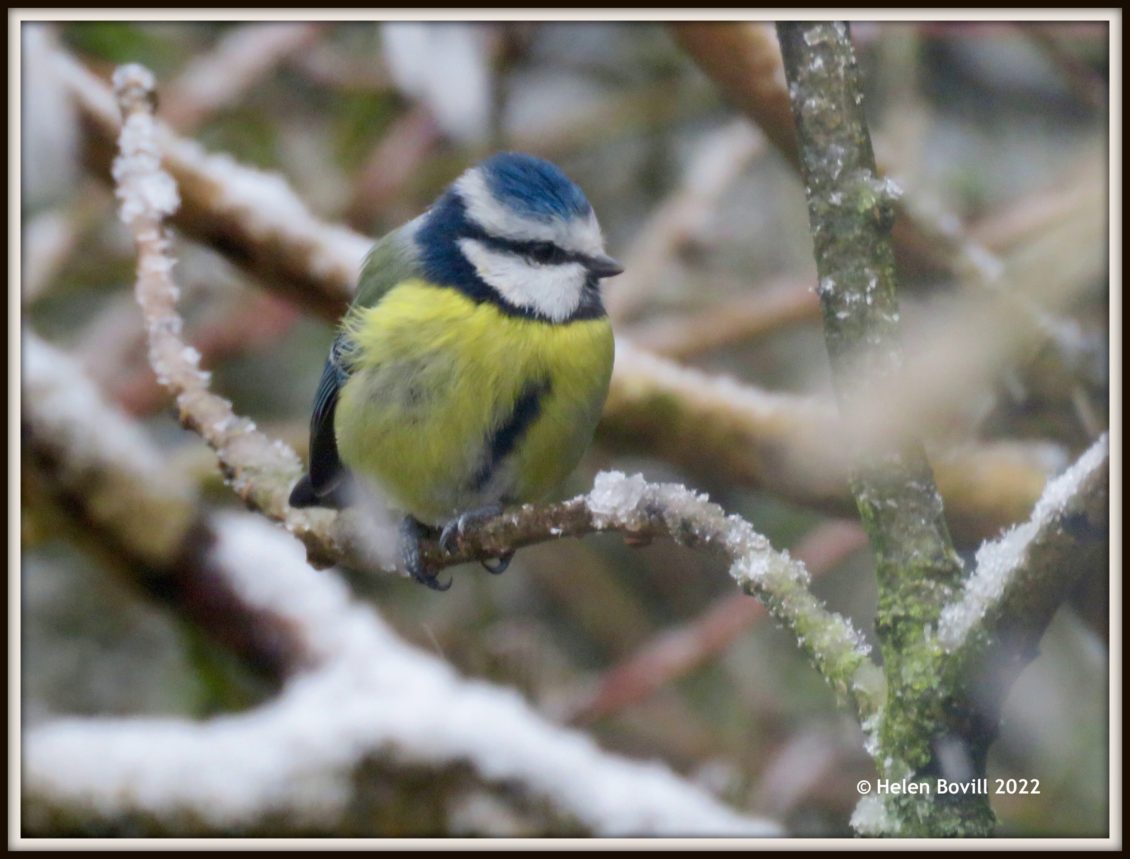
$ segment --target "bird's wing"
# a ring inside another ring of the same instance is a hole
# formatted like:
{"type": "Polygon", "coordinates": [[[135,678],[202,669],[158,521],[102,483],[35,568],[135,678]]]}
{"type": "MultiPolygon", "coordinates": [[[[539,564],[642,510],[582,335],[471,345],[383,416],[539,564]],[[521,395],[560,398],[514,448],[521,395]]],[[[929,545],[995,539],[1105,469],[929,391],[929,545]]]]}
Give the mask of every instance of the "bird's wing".
{"type": "MultiPolygon", "coordinates": [[[[340,390],[349,378],[352,345],[344,329],[333,343],[316,392],[310,428],[309,474],[298,483],[291,496],[291,506],[342,506],[337,491],[342,486],[348,473],[339,456],[335,428],[335,413],[340,390]]],[[[376,243],[365,260],[352,309],[372,307],[396,284],[419,274],[413,237],[417,222],[413,221],[384,237],[376,243]]]]}
{"type": "Polygon", "coordinates": [[[331,347],[316,394],[310,426],[310,448],[309,481],[314,492],[319,498],[328,495],[340,484],[345,475],[345,470],[339,457],[334,427],[334,416],[340,389],[350,375],[343,359],[344,337],[340,334],[331,347]]]}

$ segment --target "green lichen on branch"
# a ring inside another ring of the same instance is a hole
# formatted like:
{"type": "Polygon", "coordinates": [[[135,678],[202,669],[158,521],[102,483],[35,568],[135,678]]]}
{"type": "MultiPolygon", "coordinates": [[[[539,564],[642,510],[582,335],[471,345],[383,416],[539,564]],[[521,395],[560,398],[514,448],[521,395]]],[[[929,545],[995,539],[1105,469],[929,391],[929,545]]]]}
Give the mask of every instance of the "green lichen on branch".
{"type": "MultiPolygon", "coordinates": [[[[894,259],[890,236],[897,188],[879,178],[862,106],[862,89],[845,23],[780,23],[778,29],[797,129],[818,272],[825,333],[840,405],[854,427],[853,415],[893,384],[902,364],[894,259]]],[[[889,692],[880,730],[876,761],[883,775],[925,774],[935,767],[939,740],[952,734],[962,736],[968,716],[940,668],[941,655],[927,633],[962,582],[962,567],[945,525],[941,499],[921,445],[905,439],[892,449],[877,450],[857,436],[851,484],[860,514],[876,554],[880,596],[876,624],[882,648],[889,692]]],[[[917,794],[889,807],[902,834],[985,834],[993,817],[984,798],[963,798],[951,806],[917,794]]]]}

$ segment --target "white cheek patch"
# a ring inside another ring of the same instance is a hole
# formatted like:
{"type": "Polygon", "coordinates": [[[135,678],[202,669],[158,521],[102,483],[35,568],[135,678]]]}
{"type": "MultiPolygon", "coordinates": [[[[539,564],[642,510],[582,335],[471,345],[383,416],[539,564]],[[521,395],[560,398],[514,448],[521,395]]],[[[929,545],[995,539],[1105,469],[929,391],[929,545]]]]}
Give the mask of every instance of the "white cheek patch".
{"type": "Polygon", "coordinates": [[[555,322],[563,322],[573,315],[579,306],[588,273],[582,264],[573,262],[550,265],[541,265],[514,254],[493,250],[477,240],[465,238],[458,241],[461,251],[474,267],[479,277],[495,290],[508,302],[517,307],[533,311],[555,322]]]}
{"type": "Polygon", "coordinates": [[[478,169],[472,169],[458,179],[455,187],[465,205],[468,218],[489,234],[516,241],[551,241],[566,250],[589,256],[603,255],[603,237],[594,213],[565,221],[558,219],[543,221],[521,216],[509,210],[495,199],[478,169]]]}

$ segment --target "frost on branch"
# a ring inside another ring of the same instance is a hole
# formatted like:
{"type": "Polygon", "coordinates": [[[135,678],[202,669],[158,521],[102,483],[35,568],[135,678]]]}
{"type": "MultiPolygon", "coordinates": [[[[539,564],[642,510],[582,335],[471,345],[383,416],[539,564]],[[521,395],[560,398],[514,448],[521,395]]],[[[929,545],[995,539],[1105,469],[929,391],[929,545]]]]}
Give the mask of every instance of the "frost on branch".
{"type": "MultiPolygon", "coordinates": [[[[1073,517],[1087,515],[1086,510],[1109,477],[1109,439],[1105,433],[1063,474],[1048,485],[1028,521],[1010,530],[998,540],[986,543],[977,551],[975,569],[958,600],[946,607],[940,616],[937,635],[939,643],[949,652],[962,648],[972,632],[984,632],[986,627],[1011,614],[1009,604],[1030,596],[1025,590],[1043,588],[1050,598],[1064,590],[1064,582],[1073,580],[1080,570],[1078,562],[1061,567],[1054,563],[1060,557],[1053,553],[1055,540],[1064,537],[1073,517]]],[[[1011,617],[1013,624],[1022,618],[1011,617]]]]}
{"type": "Polygon", "coordinates": [[[661,531],[686,546],[708,548],[728,558],[731,574],[742,589],[762,600],[778,622],[790,629],[819,672],[864,718],[876,711],[883,694],[883,684],[863,637],[847,619],[829,611],[809,592],[810,577],[803,564],[772,548],[768,540],[738,515],[728,515],[704,495],[675,484],[649,484],[639,475],[628,477],[618,472],[598,474],[587,500],[595,528],[650,533],[657,521],[662,523],[661,531]]]}
{"type": "Polygon", "coordinates": [[[129,227],[142,218],[152,221],[172,215],[178,208],[180,201],[175,182],[160,166],[161,152],[156,142],[152,114],[136,101],[151,98],[155,88],[155,81],[151,72],[138,65],[133,64],[120,67],[114,73],[113,84],[121,99],[125,115],[118,141],[119,152],[112,169],[117,195],[121,203],[120,217],[129,227]]]}

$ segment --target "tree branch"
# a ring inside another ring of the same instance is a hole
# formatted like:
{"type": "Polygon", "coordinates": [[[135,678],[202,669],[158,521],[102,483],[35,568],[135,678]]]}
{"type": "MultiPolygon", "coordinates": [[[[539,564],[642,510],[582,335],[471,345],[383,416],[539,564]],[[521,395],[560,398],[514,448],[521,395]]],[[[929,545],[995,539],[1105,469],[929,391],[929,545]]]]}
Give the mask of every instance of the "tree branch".
{"type": "Polygon", "coordinates": [[[203,630],[206,634],[239,656],[248,666],[276,684],[305,664],[309,656],[281,619],[251,606],[208,561],[208,551],[214,539],[213,528],[190,487],[177,479],[136,423],[104,401],[73,359],[26,330],[23,334],[23,399],[21,419],[22,451],[36,480],[54,504],[79,526],[136,584],[203,630]]]}
{"type": "MultiPolygon", "coordinates": [[[[894,218],[891,183],[879,180],[862,105],[863,97],[846,24],[836,22],[777,25],[797,128],[818,271],[826,337],[838,398],[854,427],[853,415],[897,381],[901,366],[894,260],[889,233],[894,218]]],[[[909,437],[893,448],[879,449],[857,434],[851,441],[857,451],[851,486],[878,561],[879,603],[876,625],[890,687],[876,757],[880,772],[888,776],[919,771],[935,763],[937,733],[952,722],[954,691],[934,677],[925,683],[919,672],[924,664],[923,639],[962,579],[962,566],[950,540],[938,491],[922,448],[909,437]]],[[[897,814],[934,834],[978,831],[991,825],[992,815],[985,797],[970,798],[945,811],[929,796],[897,804],[897,814]]]]}
{"type": "Polygon", "coordinates": [[[1104,548],[1108,535],[1109,509],[1109,440],[1105,432],[1070,468],[1048,485],[1030,518],[995,541],[983,545],[976,554],[976,567],[957,599],[942,610],[937,631],[938,642],[965,663],[1003,640],[1014,641],[1022,631],[1030,651],[1075,583],[1088,568],[1087,554],[1104,548]]]}

